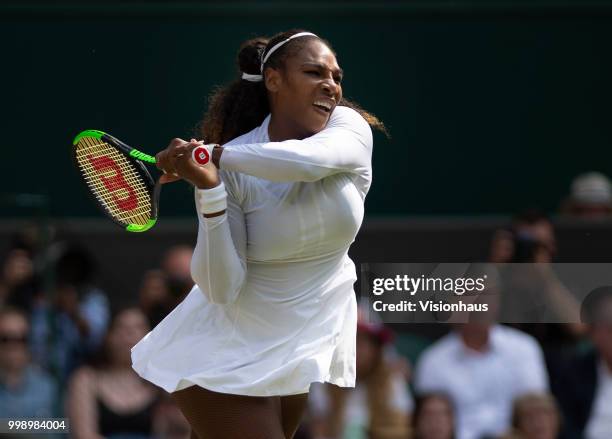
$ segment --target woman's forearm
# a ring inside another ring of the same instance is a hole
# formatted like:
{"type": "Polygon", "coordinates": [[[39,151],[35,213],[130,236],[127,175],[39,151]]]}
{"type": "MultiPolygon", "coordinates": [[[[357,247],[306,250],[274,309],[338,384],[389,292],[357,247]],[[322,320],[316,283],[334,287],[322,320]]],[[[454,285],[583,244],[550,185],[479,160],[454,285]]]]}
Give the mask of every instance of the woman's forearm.
{"type": "Polygon", "coordinates": [[[316,181],[331,175],[344,172],[362,174],[368,174],[371,168],[372,136],[370,127],[360,115],[349,109],[338,109],[341,113],[324,130],[308,138],[271,142],[240,144],[231,144],[222,149],[217,147],[213,152],[213,163],[221,169],[254,176],[272,181],[316,181]]]}

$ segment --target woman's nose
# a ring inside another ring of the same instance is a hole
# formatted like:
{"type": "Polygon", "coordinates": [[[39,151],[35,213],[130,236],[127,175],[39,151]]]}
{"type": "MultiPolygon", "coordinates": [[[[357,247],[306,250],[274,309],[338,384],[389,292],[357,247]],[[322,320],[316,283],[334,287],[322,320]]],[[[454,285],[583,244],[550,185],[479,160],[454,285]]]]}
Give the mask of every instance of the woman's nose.
{"type": "Polygon", "coordinates": [[[334,96],[338,94],[338,85],[332,80],[327,80],[323,82],[323,88],[324,92],[330,96],[334,96]]]}

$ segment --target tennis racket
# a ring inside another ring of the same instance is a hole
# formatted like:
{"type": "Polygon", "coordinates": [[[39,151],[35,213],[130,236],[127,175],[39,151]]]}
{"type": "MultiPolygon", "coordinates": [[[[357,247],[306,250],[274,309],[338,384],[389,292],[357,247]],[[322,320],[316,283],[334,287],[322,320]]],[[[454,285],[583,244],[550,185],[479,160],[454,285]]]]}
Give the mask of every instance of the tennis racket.
{"type": "MultiPolygon", "coordinates": [[[[144,232],[154,226],[157,220],[159,208],[159,197],[161,186],[159,178],[155,181],[143,163],[156,164],[156,158],[131,147],[110,135],[99,130],[85,130],[78,134],[73,141],[73,157],[75,165],[90,194],[100,209],[117,224],[129,232],[144,232]]],[[[205,146],[199,146],[192,150],[192,160],[203,166],[210,161],[210,150],[205,146]]]]}

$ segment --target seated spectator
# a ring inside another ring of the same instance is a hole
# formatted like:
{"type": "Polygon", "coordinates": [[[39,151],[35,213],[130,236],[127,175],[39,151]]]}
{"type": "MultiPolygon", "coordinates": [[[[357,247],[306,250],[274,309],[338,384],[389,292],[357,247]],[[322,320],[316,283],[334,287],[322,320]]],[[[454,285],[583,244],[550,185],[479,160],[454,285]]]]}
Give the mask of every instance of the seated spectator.
{"type": "Polygon", "coordinates": [[[28,347],[29,327],[27,318],[23,312],[15,308],[6,307],[0,309],[0,418],[14,418],[33,417],[37,418],[58,416],[57,403],[57,387],[52,379],[48,374],[31,363],[28,347]]]}
{"type": "Polygon", "coordinates": [[[166,251],[162,260],[162,270],[166,276],[168,286],[174,302],[171,308],[172,309],[181,302],[187,293],[193,288],[194,284],[191,275],[191,260],[193,252],[193,247],[186,245],[178,245],[172,247],[166,251]]]}
{"type": "MultiPolygon", "coordinates": [[[[545,323],[579,322],[579,303],[557,277],[551,265],[557,253],[556,235],[553,223],[544,213],[537,210],[528,210],[513,217],[512,228],[509,235],[500,235],[500,230],[494,237],[493,251],[491,257],[493,262],[510,262],[515,265],[499,267],[502,271],[502,283],[508,294],[502,293],[502,299],[506,301],[500,305],[508,318],[501,317],[501,321],[516,322],[545,323]],[[504,259],[500,256],[504,252],[504,259]]],[[[585,328],[576,324],[569,324],[559,329],[567,333],[569,339],[583,334],[585,328]]]]}
{"type": "Polygon", "coordinates": [[[453,331],[436,342],[422,353],[417,364],[414,383],[417,394],[434,393],[443,393],[449,395],[455,408],[457,439],[476,439],[486,436],[500,435],[508,431],[510,424],[512,403],[516,397],[529,392],[545,392],[548,387],[548,379],[541,350],[534,338],[513,328],[488,323],[488,318],[481,317],[481,321],[457,325],[453,331]]]}
{"type": "Polygon", "coordinates": [[[548,394],[534,394],[521,395],[514,403],[512,419],[513,431],[503,439],[557,439],[559,435],[561,421],[560,414],[556,401],[552,395],[548,394]]]}
{"type": "Polygon", "coordinates": [[[579,323],[580,303],[558,277],[553,269],[552,263],[557,255],[557,240],[553,223],[544,213],[536,209],[530,209],[515,215],[510,230],[499,230],[493,237],[491,261],[499,264],[501,299],[499,321],[510,323],[516,328],[536,338],[543,349],[551,385],[559,379],[559,368],[568,352],[573,350],[577,344],[581,342],[586,332],[585,326],[579,323]]]}
{"type": "Polygon", "coordinates": [[[489,260],[494,263],[547,262],[552,262],[557,250],[556,238],[553,223],[544,213],[536,209],[529,209],[515,215],[509,228],[497,230],[494,234],[491,243],[489,260]]]}
{"type": "Polygon", "coordinates": [[[560,210],[563,215],[570,217],[591,220],[603,220],[612,218],[612,184],[609,178],[603,174],[598,172],[589,172],[577,176],[571,183],[571,192],[568,198],[563,202],[560,210]]]}
{"type": "Polygon", "coordinates": [[[309,399],[311,417],[312,435],[314,439],[356,439],[361,438],[384,439],[404,439],[408,436],[410,415],[412,408],[412,400],[408,390],[406,361],[393,356],[391,343],[392,337],[390,330],[381,323],[368,323],[360,311],[357,332],[356,372],[357,376],[355,388],[342,388],[329,384],[313,383],[310,390],[309,399]]]}
{"type": "Polygon", "coordinates": [[[153,328],[172,310],[175,305],[175,299],[171,296],[166,274],[161,270],[150,270],[144,273],[139,290],[139,305],[147,317],[153,328]]]}
{"type": "Polygon", "coordinates": [[[142,278],[139,294],[139,303],[141,308],[147,316],[152,326],[155,326],[181,302],[194,285],[191,275],[191,259],[193,252],[193,248],[186,245],[179,245],[169,248],[163,255],[160,270],[148,270],[142,278]]]}
{"type": "Polygon", "coordinates": [[[57,261],[55,273],[56,287],[53,293],[53,303],[46,301],[37,302],[32,311],[32,342],[33,354],[37,362],[56,372],[62,382],[93,353],[99,348],[107,328],[109,316],[109,304],[106,294],[93,284],[95,268],[92,256],[86,251],[78,247],[68,247],[62,251],[57,261]]]}
{"type": "Polygon", "coordinates": [[[455,426],[453,408],[452,403],[448,396],[440,393],[430,393],[417,396],[415,403],[412,426],[413,426],[413,439],[455,439],[455,426]]]}
{"type": "Polygon", "coordinates": [[[100,357],[94,366],[84,366],[76,371],[70,381],[66,404],[66,412],[70,420],[72,434],[81,439],[106,438],[137,439],[152,437],[154,414],[160,395],[159,390],[140,378],[131,368],[131,349],[150,329],[143,312],[136,308],[127,308],[117,313],[113,320],[105,340],[100,357]]]}
{"type": "Polygon", "coordinates": [[[16,247],[8,251],[0,269],[0,305],[7,305],[16,307],[28,312],[31,310],[31,304],[37,291],[36,278],[34,271],[34,265],[31,255],[27,249],[16,247]]]}
{"type": "Polygon", "coordinates": [[[609,439],[612,435],[612,286],[605,286],[593,290],[585,299],[582,305],[582,318],[589,326],[589,336],[595,348],[583,354],[577,355],[568,362],[563,378],[554,390],[561,407],[564,417],[564,426],[563,437],[574,439],[582,438],[589,439],[609,439]]]}

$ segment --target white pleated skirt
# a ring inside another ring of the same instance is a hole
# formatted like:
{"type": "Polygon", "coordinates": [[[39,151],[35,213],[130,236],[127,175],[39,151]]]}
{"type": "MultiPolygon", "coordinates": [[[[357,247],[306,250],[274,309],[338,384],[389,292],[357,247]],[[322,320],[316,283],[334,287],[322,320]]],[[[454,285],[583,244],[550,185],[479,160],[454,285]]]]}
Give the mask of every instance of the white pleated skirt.
{"type": "Polygon", "coordinates": [[[197,285],[175,309],[137,344],[132,349],[133,369],[143,378],[169,392],[173,392],[194,385],[216,392],[254,396],[281,396],[308,393],[311,382],[329,382],[342,387],[355,387],[355,363],[357,307],[353,286],[355,279],[354,265],[347,258],[342,269],[323,282],[301,282],[294,291],[269,292],[269,280],[277,275],[287,278],[287,265],[265,266],[266,290],[258,289],[258,267],[249,267],[249,282],[233,304],[222,305],[210,303],[197,285]]]}

